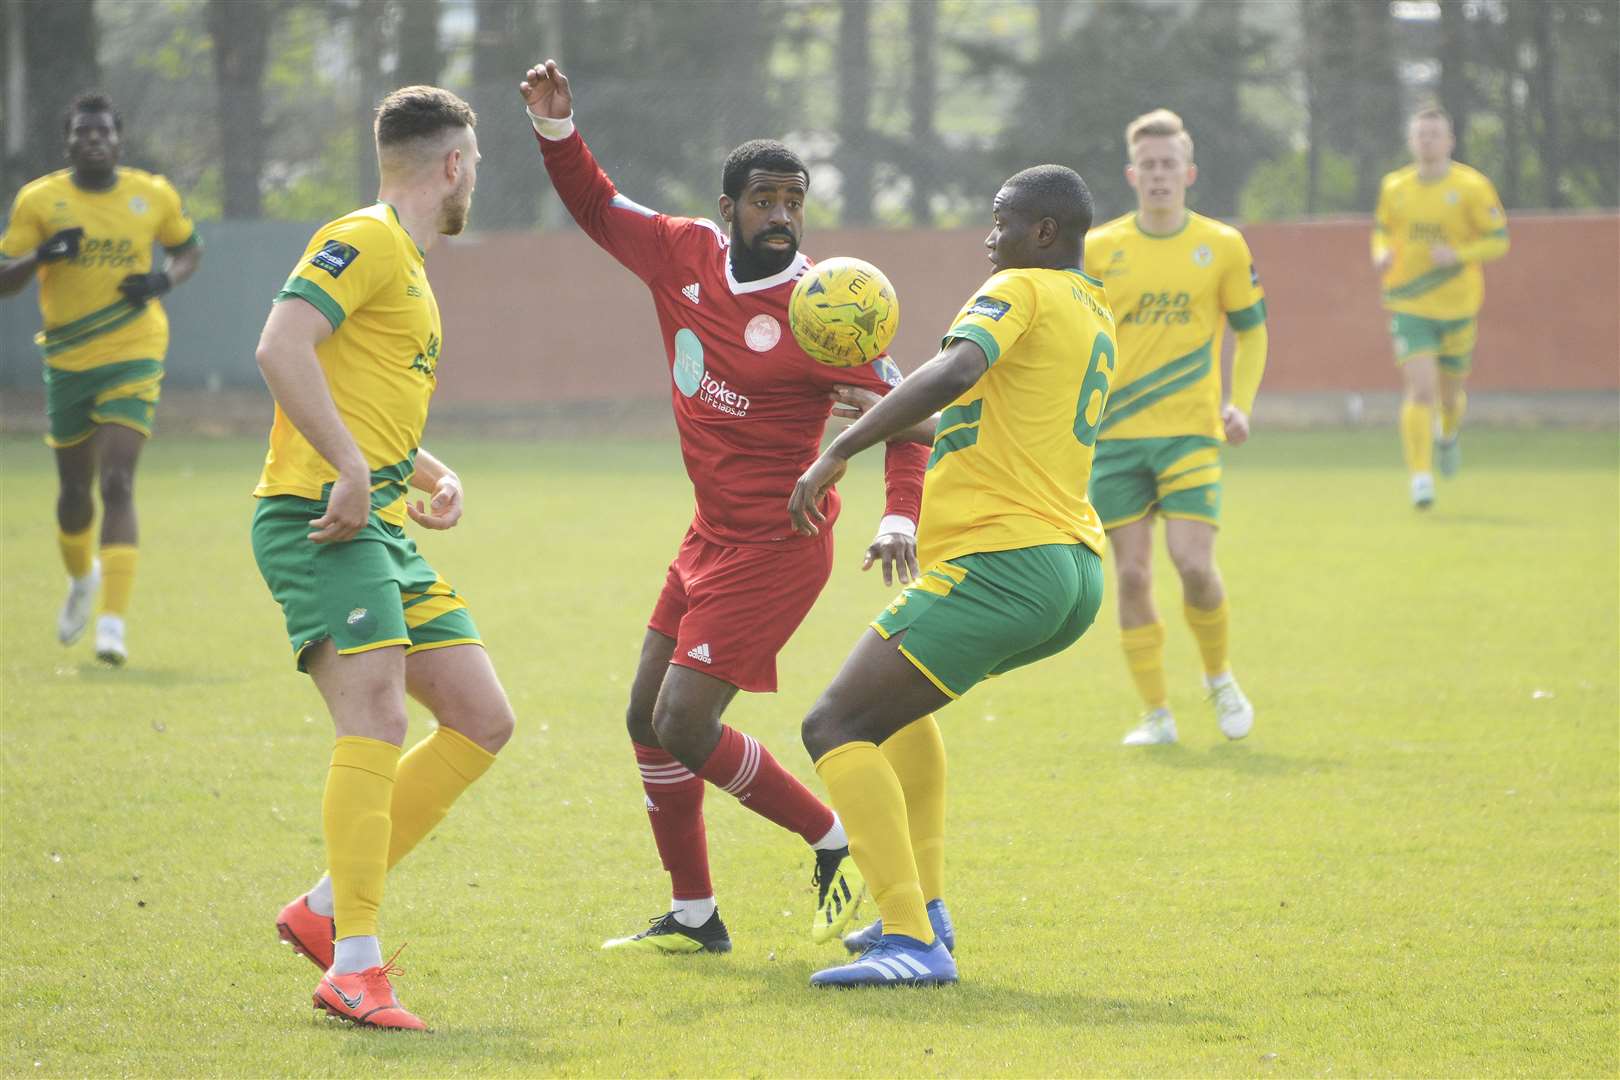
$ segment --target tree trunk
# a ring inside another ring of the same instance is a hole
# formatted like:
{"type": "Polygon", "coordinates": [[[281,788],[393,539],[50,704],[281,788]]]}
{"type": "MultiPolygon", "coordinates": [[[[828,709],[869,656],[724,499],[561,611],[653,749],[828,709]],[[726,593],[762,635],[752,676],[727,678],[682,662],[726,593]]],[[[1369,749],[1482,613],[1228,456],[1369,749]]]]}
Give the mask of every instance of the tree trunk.
{"type": "Polygon", "coordinates": [[[868,120],[871,91],[868,0],[841,0],[837,55],[837,74],[839,85],[838,156],[837,162],[843,184],[843,226],[869,225],[873,216],[873,193],[874,173],[868,120]]]}
{"type": "Polygon", "coordinates": [[[912,0],[907,9],[911,46],[911,99],[910,103],[912,146],[910,209],[913,227],[930,227],[933,223],[932,200],[936,164],[935,100],[937,91],[936,59],[938,0],[912,0]]]}
{"type": "Polygon", "coordinates": [[[1469,52],[1469,27],[1462,0],[1440,0],[1440,25],[1441,35],[1439,57],[1441,66],[1440,85],[1441,103],[1451,116],[1456,142],[1454,157],[1459,160],[1467,160],[1466,139],[1470,111],[1472,103],[1465,65],[1469,52]]]}
{"type": "Polygon", "coordinates": [[[364,205],[376,198],[379,185],[379,174],[373,134],[375,107],[385,93],[381,68],[386,0],[360,0],[352,15],[353,62],[357,84],[357,98],[355,104],[357,202],[364,205]]]}
{"type": "Polygon", "coordinates": [[[506,0],[476,0],[473,52],[473,83],[469,101],[488,130],[481,133],[479,145],[484,162],[480,169],[478,191],[473,203],[473,221],[482,229],[533,227],[538,216],[540,185],[536,183],[536,150],[531,138],[497,136],[495,132],[510,132],[514,110],[521,124],[522,110],[516,87],[527,67],[537,59],[530,55],[540,37],[536,4],[506,0]]]}
{"type": "Polygon", "coordinates": [[[223,214],[226,219],[255,219],[261,216],[260,181],[264,165],[263,83],[275,6],[268,3],[234,3],[229,0],[209,0],[207,23],[213,42],[223,178],[223,214]]]}
{"type": "Polygon", "coordinates": [[[1553,4],[1539,3],[1534,6],[1533,31],[1536,61],[1533,98],[1542,121],[1536,150],[1540,161],[1542,186],[1541,201],[1546,208],[1560,208],[1563,204],[1561,177],[1562,158],[1559,145],[1558,108],[1556,97],[1554,36],[1553,29],[1553,4]]]}
{"type": "MultiPolygon", "coordinates": [[[[64,115],[76,93],[96,88],[101,78],[97,58],[97,29],[91,0],[55,0],[51,3],[20,3],[7,5],[14,33],[20,33],[25,92],[23,103],[26,133],[18,169],[26,180],[63,167],[64,115]]],[[[7,105],[8,121],[12,109],[7,105]]]]}
{"type": "Polygon", "coordinates": [[[1346,81],[1353,85],[1356,123],[1352,133],[1356,176],[1356,205],[1358,209],[1371,210],[1375,204],[1391,123],[1397,123],[1400,111],[1399,84],[1394,65],[1392,22],[1388,4],[1367,2],[1350,7],[1354,31],[1354,53],[1346,81]]]}
{"type": "Polygon", "coordinates": [[[443,63],[438,27],[442,0],[395,0],[398,11],[397,25],[398,45],[397,82],[401,85],[437,85],[440,79],[443,63]]]}
{"type": "Polygon", "coordinates": [[[1520,87],[1523,81],[1520,65],[1520,47],[1526,36],[1526,14],[1523,0],[1511,0],[1501,38],[1499,61],[1503,90],[1501,115],[1504,137],[1504,164],[1501,192],[1505,206],[1515,208],[1521,205],[1523,116],[1518,99],[1520,87]]]}

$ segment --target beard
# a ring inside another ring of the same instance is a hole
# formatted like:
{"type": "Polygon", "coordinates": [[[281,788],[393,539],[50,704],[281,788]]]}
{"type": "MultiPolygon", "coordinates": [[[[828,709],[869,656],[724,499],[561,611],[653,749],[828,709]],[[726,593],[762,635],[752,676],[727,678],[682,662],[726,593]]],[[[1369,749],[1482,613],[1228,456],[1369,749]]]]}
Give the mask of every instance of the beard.
{"type": "Polygon", "coordinates": [[[440,206],[438,218],[438,231],[440,235],[453,236],[461,234],[466,226],[470,212],[471,190],[457,190],[447,196],[440,206]]]}
{"type": "Polygon", "coordinates": [[[731,263],[733,275],[740,283],[772,276],[787,268],[798,254],[798,243],[787,230],[767,230],[756,237],[754,243],[761,246],[755,247],[741,237],[739,226],[734,222],[731,229],[731,263]],[[790,240],[789,246],[779,251],[764,247],[762,241],[771,236],[784,236],[790,240]]]}

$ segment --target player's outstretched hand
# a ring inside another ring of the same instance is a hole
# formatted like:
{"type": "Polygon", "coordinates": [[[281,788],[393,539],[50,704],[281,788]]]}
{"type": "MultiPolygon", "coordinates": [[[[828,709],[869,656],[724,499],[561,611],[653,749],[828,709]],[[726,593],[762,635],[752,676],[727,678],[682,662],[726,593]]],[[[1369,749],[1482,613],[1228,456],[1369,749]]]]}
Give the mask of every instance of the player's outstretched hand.
{"type": "Polygon", "coordinates": [[[920,578],[920,567],[917,560],[915,537],[902,533],[885,533],[878,536],[867,549],[862,566],[863,572],[881,560],[883,581],[886,587],[892,585],[896,576],[902,585],[908,584],[920,578]]]}
{"type": "Polygon", "coordinates": [[[131,303],[142,304],[148,300],[166,293],[172,286],[172,282],[168,274],[162,271],[155,271],[147,273],[127,275],[120,283],[119,290],[131,303]]]}
{"type": "Polygon", "coordinates": [[[810,536],[819,535],[819,525],[825,524],[826,518],[819,507],[827,492],[846,473],[847,461],[823,454],[799,478],[790,497],[788,507],[794,530],[801,535],[810,536]]]}
{"type": "Polygon", "coordinates": [[[861,387],[849,385],[838,385],[828,394],[834,403],[831,415],[835,418],[850,421],[857,420],[881,400],[881,395],[861,387]]]}
{"type": "Polygon", "coordinates": [[[529,69],[520,85],[520,92],[529,111],[538,118],[564,119],[572,114],[572,97],[567,78],[561,73],[555,60],[547,59],[543,63],[529,69]]]}
{"type": "Polygon", "coordinates": [[[72,227],[57,231],[38,246],[35,253],[37,262],[48,263],[77,257],[85,231],[82,227],[72,227]]]}
{"type": "Polygon", "coordinates": [[[326,512],[320,517],[311,521],[309,539],[317,544],[348,541],[365,526],[370,514],[369,473],[340,473],[329,493],[326,512]]]}
{"type": "Polygon", "coordinates": [[[1229,402],[1222,409],[1222,419],[1227,443],[1235,447],[1243,444],[1250,435],[1250,426],[1248,417],[1243,411],[1229,402]]]}
{"type": "Polygon", "coordinates": [[[458,478],[453,474],[447,474],[438,481],[429,504],[425,507],[420,499],[414,505],[408,502],[406,507],[409,517],[424,528],[442,530],[453,528],[461,519],[463,508],[462,489],[458,478]]]}

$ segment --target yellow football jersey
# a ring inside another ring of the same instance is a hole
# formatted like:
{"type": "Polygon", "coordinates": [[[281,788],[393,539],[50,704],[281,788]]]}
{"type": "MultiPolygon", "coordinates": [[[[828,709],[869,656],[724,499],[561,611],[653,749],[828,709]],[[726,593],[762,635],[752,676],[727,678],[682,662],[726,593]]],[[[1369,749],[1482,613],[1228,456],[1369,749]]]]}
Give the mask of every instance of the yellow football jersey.
{"type": "Polygon", "coordinates": [[[1143,232],[1133,211],[1091,231],[1086,238],[1085,269],[1102,282],[1118,321],[1119,368],[1100,433],[1103,440],[1194,435],[1223,439],[1221,361],[1225,322],[1240,332],[1265,322],[1265,298],[1246,241],[1237,229],[1190,211],[1182,229],[1164,236],[1143,232]]]}
{"type": "Polygon", "coordinates": [[[119,167],[112,188],[91,192],[74,184],[70,170],[62,170],[32,181],[18,192],[0,246],[0,256],[18,259],[60,230],[75,227],[85,229],[79,253],[74,259],[42,264],[37,268],[42,329],[35,339],[48,366],[67,371],[82,371],[116,361],[165,358],[169,324],[157,298],[137,305],[124,298],[117,287],[127,276],[151,271],[155,243],[175,253],[197,242],[196,232],[178,194],[165,178],[133,168],[119,167]]]}
{"type": "Polygon", "coordinates": [[[941,413],[925,479],[918,535],[918,557],[923,566],[972,553],[1081,542],[1101,555],[1105,542],[1100,520],[1086,497],[1095,443],[1116,364],[1113,317],[1100,282],[1076,270],[1026,268],[1001,271],[991,277],[957,315],[944,340],[969,339],[982,347],[991,365],[979,382],[941,413]]]}
{"type": "MultiPolygon", "coordinates": [[[[387,522],[402,525],[406,517],[404,497],[426,421],[441,349],[441,323],[437,303],[426,276],[423,254],[388,205],[379,204],[351,213],[322,227],[312,238],[297,268],[276,297],[276,303],[296,298],[314,305],[333,325],[333,333],[316,348],[335,406],[372,471],[372,508],[387,522]]],[[[277,406],[257,496],[290,494],[319,500],[338,474],[277,406]]]]}
{"type": "Polygon", "coordinates": [[[1500,240],[1504,252],[1507,235],[1505,214],[1495,188],[1484,175],[1465,165],[1453,163],[1445,177],[1430,182],[1419,178],[1415,164],[1384,176],[1375,214],[1374,254],[1387,249],[1395,257],[1382,279],[1384,304],[1389,311],[1445,320],[1469,318],[1478,314],[1484,295],[1483,275],[1477,258],[1442,267],[1435,266],[1429,252],[1434,244],[1462,250],[1483,240],[1500,240]]]}

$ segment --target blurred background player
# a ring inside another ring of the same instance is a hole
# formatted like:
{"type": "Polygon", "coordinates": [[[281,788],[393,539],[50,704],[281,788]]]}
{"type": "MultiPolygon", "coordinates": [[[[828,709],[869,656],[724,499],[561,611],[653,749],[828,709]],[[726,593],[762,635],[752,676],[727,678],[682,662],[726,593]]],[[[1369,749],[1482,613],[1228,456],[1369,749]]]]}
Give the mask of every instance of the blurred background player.
{"type": "Polygon", "coordinates": [[[168,322],[159,298],[192,275],[202,257],[198,236],[177,192],[164,177],[119,165],[122,121],[108,97],[83,93],[70,104],[64,125],[67,168],[37,179],[18,191],[0,247],[0,296],[16,293],[38,272],[42,329],[35,339],[44,359],[49,445],[54,449],[59,477],[57,512],[59,548],[70,579],[68,593],[58,618],[58,640],[70,646],[83,635],[101,589],[95,644],[98,659],[116,666],[127,660],[125,625],[136,570],[138,530],[133,491],[138,456],[152,428],[168,344],[168,322]],[[102,506],[99,557],[92,531],[95,514],[93,492],[98,480],[102,506]],[[167,252],[162,270],[152,270],[154,243],[167,252]]]}
{"type": "Polygon", "coordinates": [[[1084,494],[1116,360],[1113,320],[1101,282],[1080,271],[1093,200],[1077,172],[1046,164],[1014,174],[997,193],[987,248],[996,271],[956,316],[939,353],[835,440],[794,485],[790,506],[796,528],[810,535],[827,526],[823,498],[855,453],[902,433],[941,408],[925,483],[919,539],[922,574],[874,620],[803,723],[803,741],[847,826],[852,850],[882,915],[859,959],[812,975],[816,987],[956,982],[953,930],[940,894],[945,764],[942,743],[928,776],[904,773],[885,747],[919,729],[935,744],[940,738],[932,713],[983,680],[1061,652],[1088,630],[1102,602],[1104,530],[1084,494]]]}
{"type": "MultiPolygon", "coordinates": [[[[798,627],[831,573],[832,529],[808,538],[796,536],[784,507],[795,480],[817,453],[837,385],[852,384],[881,394],[900,381],[889,360],[853,369],[821,366],[802,352],[787,329],[787,303],[793,284],[811,263],[799,250],[809,175],[801,159],[778,141],[754,140],[735,149],[724,165],[719,209],[723,223],[658,214],[619,195],[574,128],[570,85],[553,60],[528,71],[521,89],[552,183],[585,233],[645,282],[652,292],[674,384],[670,395],[697,509],[648,623],[626,715],[655,842],[672,884],[672,907],[641,933],[607,941],[603,947],[679,952],[728,951],[732,945],[713,898],[702,809],[705,780],[722,788],[756,813],[800,836],[815,849],[818,899],[811,935],[827,941],[849,923],[862,886],[849,864],[846,834],[837,816],[754,739],[723,724],[720,717],[738,690],[774,692],[776,655],[798,627]]],[[[902,440],[887,451],[887,510],[865,559],[909,581],[916,571],[915,527],[927,448],[902,440]]],[[[838,513],[838,496],[829,490],[824,508],[829,520],[838,513]]]]}
{"type": "Polygon", "coordinates": [[[1383,303],[1391,315],[1390,327],[1396,359],[1403,372],[1404,393],[1400,419],[1401,437],[1413,505],[1421,510],[1431,506],[1436,495],[1432,469],[1436,456],[1441,475],[1452,476],[1460,466],[1460,429],[1466,406],[1465,383],[1477,334],[1476,319],[1485,294],[1481,265],[1507,254],[1509,244],[1504,211],[1494,186],[1483,174],[1450,158],[1456,144],[1450,117],[1442,108],[1429,106],[1418,111],[1408,121],[1407,142],[1414,163],[1387,175],[1382,179],[1371,242],[1373,266],[1382,273],[1383,303]],[[1434,414],[1437,394],[1440,414],[1437,433],[1434,414]]]}
{"type": "Polygon", "coordinates": [[[283,613],[298,667],[312,677],[332,716],[337,737],[324,791],[322,817],[329,871],[308,893],[287,904],[276,920],[282,937],[324,970],[314,1003],[335,1016],[366,1026],[420,1030],[425,1025],[397,1002],[388,977],[398,970],[382,961],[377,923],[386,872],[429,833],[461,793],[487,770],[514,730],[511,709],[461,596],[426,563],[401,527],[407,517],[426,529],[454,528],[462,514],[462,486],[455,472],[419,446],[442,350],[440,313],[423,262],[436,237],[463,231],[476,181],[476,118],[466,103],[445,89],[417,85],[391,92],[377,108],[375,131],[381,179],[378,202],[322,226],[279,294],[262,333],[256,359],[277,404],[252,527],[253,555],[283,613]],[[431,711],[439,727],[402,757],[407,692],[431,711]],[[409,488],[432,494],[429,507],[407,501],[409,488]]]}
{"type": "Polygon", "coordinates": [[[1221,730],[1229,739],[1243,738],[1252,727],[1253,709],[1231,674],[1228,658],[1228,603],[1213,553],[1221,503],[1221,442],[1240,446],[1249,436],[1249,416],[1267,359],[1266,304],[1247,244],[1238,230],[1187,209],[1187,191],[1197,178],[1192,141],[1177,114],[1161,108],[1139,117],[1128,126],[1126,179],[1137,195],[1138,209],[1095,229],[1086,246],[1086,270],[1103,281],[1117,318],[1120,365],[1101,425],[1090,495],[1113,546],[1123,649],[1147,712],[1123,744],[1133,746],[1177,741],[1164,670],[1165,629],[1153,604],[1152,583],[1154,517],[1164,517],[1166,547],[1181,580],[1185,614],[1202,654],[1205,681],[1221,730]],[[1221,357],[1225,321],[1237,334],[1230,397],[1223,405],[1221,357]]]}

